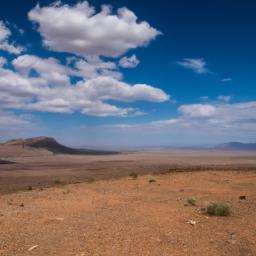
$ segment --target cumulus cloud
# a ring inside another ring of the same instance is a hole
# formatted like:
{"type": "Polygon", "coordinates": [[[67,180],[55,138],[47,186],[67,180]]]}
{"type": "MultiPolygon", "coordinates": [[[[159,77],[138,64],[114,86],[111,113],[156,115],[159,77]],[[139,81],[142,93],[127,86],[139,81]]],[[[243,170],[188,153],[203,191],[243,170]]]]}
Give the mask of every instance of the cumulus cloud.
{"type": "MultiPolygon", "coordinates": [[[[0,67],[0,103],[3,108],[18,108],[28,110],[32,110],[65,113],[71,113],[75,111],[79,111],[85,114],[99,116],[125,116],[129,114],[137,114],[139,111],[130,107],[126,108],[121,108],[113,104],[106,103],[110,100],[125,102],[144,101],[163,102],[169,99],[169,96],[160,89],[144,84],[139,84],[131,85],[121,81],[112,76],[102,74],[88,79],[84,78],[89,76],[83,73],[81,68],[79,69],[68,67],[63,65],[57,60],[53,58],[42,58],[31,55],[22,55],[13,60],[12,63],[16,70],[7,69],[9,68],[0,67]],[[78,76],[77,82],[71,84],[70,76],[78,76]],[[32,71],[37,72],[32,76],[30,75],[32,71]]],[[[114,68],[113,64],[109,63],[101,63],[103,68],[114,68]]]]}
{"type": "Polygon", "coordinates": [[[0,56],[0,67],[1,67],[7,63],[7,59],[3,57],[0,56]]]}
{"type": "Polygon", "coordinates": [[[138,60],[136,55],[134,54],[130,57],[126,57],[126,56],[120,59],[119,64],[120,67],[125,68],[134,68],[139,65],[140,61],[138,60]]]}
{"type": "Polygon", "coordinates": [[[107,76],[102,76],[97,78],[85,81],[86,82],[79,82],[77,85],[81,92],[85,92],[89,97],[92,101],[94,98],[102,100],[114,100],[126,102],[130,102],[142,100],[150,101],[155,102],[163,102],[168,100],[169,96],[165,94],[162,90],[145,84],[136,84],[132,86],[126,83],[117,80],[111,77],[107,76]]]}
{"type": "Polygon", "coordinates": [[[212,116],[216,113],[216,109],[215,106],[210,105],[206,104],[194,104],[190,105],[184,105],[179,107],[178,110],[181,113],[185,116],[191,118],[207,118],[212,116]]]}
{"type": "Polygon", "coordinates": [[[254,130],[256,127],[256,102],[252,101],[253,102],[244,102],[231,104],[227,103],[217,103],[212,105],[206,104],[193,104],[180,106],[178,110],[181,115],[177,119],[165,120],[157,121],[163,124],[170,125],[170,124],[185,125],[190,128],[197,127],[196,129],[201,126],[209,130],[213,128],[219,130],[226,129],[227,132],[232,132],[233,128],[235,130],[243,129],[254,130]]]}
{"type": "Polygon", "coordinates": [[[17,126],[27,126],[31,124],[30,120],[25,118],[24,116],[20,115],[16,115],[13,113],[12,112],[0,111],[0,124],[2,129],[4,127],[2,126],[7,126],[11,128],[12,125],[17,126]]]}
{"type": "Polygon", "coordinates": [[[17,70],[28,77],[29,76],[31,71],[35,71],[42,78],[49,82],[54,84],[55,85],[59,84],[62,85],[68,84],[70,80],[68,75],[75,75],[76,72],[63,65],[61,65],[57,59],[53,58],[47,58],[43,59],[39,57],[32,55],[23,55],[13,60],[13,64],[16,69],[17,70]]]}
{"type": "MultiPolygon", "coordinates": [[[[112,125],[110,128],[115,128],[115,133],[118,133],[118,130],[125,131],[126,136],[130,138],[136,132],[137,134],[143,131],[143,135],[150,141],[150,145],[152,145],[153,141],[158,145],[182,145],[186,146],[190,145],[215,144],[221,143],[224,141],[231,141],[235,140],[252,142],[255,141],[256,131],[256,102],[252,101],[253,102],[227,103],[201,104],[192,104],[180,106],[177,117],[168,119],[158,120],[146,123],[134,124],[131,126],[125,123],[112,125]],[[167,137],[171,140],[166,140],[167,137]]],[[[139,143],[138,141],[134,141],[134,143],[139,143]]]]}
{"type": "Polygon", "coordinates": [[[122,79],[122,74],[117,70],[117,66],[116,63],[109,61],[104,61],[98,57],[88,57],[85,59],[80,59],[74,62],[74,65],[80,75],[81,76],[87,79],[95,78],[99,76],[110,76],[115,78],[119,80],[122,79]]]}
{"type": "MultiPolygon", "coordinates": [[[[42,36],[44,44],[50,49],[59,52],[65,52],[69,54],[64,61],[52,57],[44,58],[34,55],[27,54],[18,56],[6,65],[5,58],[0,58],[0,104],[2,111],[8,109],[17,109],[25,111],[31,110],[44,112],[71,113],[78,111],[84,114],[96,116],[114,116],[141,115],[145,113],[137,108],[120,106],[120,102],[128,104],[137,101],[163,102],[169,100],[170,96],[162,90],[147,84],[130,84],[123,81],[119,67],[135,67],[139,62],[136,56],[124,57],[120,61],[107,58],[111,57],[118,57],[131,49],[146,45],[161,33],[144,21],[140,22],[132,11],[125,8],[118,9],[114,14],[109,6],[103,6],[99,13],[92,7],[85,1],[73,5],[64,5],[58,2],[46,7],[37,6],[28,13],[29,19],[38,24],[38,29],[42,36]]],[[[8,44],[8,51],[19,54],[22,50],[7,42],[12,32],[4,24],[0,22],[0,47],[4,48],[8,44]]]]}
{"type": "Polygon", "coordinates": [[[202,58],[197,59],[193,58],[185,58],[182,60],[177,62],[178,65],[180,66],[191,70],[198,74],[204,74],[209,73],[209,69],[207,68],[207,64],[205,60],[202,58]]]}
{"type": "Polygon", "coordinates": [[[0,21],[0,50],[6,51],[12,54],[16,54],[16,55],[21,53],[24,49],[24,48],[20,46],[16,46],[12,43],[9,42],[9,37],[11,36],[11,32],[9,28],[8,29],[2,21],[0,21]]]}
{"type": "Polygon", "coordinates": [[[38,29],[43,38],[44,45],[55,51],[72,53],[81,56],[89,56],[94,55],[98,56],[117,57],[127,52],[128,50],[147,45],[152,40],[161,33],[144,21],[139,22],[135,14],[130,10],[124,7],[117,10],[117,13],[112,13],[111,7],[103,5],[101,11],[97,13],[94,7],[89,5],[88,1],[84,1],[73,5],[63,5],[59,3],[50,6],[42,7],[38,5],[29,12],[28,16],[30,20],[38,24],[38,29]]]}
{"type": "Polygon", "coordinates": [[[179,119],[173,118],[174,119],[162,120],[157,121],[153,121],[148,125],[153,126],[159,127],[165,126],[174,125],[179,123],[180,121],[179,119]]]}

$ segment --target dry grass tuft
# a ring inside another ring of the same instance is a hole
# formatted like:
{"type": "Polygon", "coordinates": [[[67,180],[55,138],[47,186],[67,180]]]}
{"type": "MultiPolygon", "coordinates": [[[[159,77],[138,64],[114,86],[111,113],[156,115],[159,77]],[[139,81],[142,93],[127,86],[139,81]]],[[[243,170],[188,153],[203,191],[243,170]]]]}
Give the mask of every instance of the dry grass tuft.
{"type": "Polygon", "coordinates": [[[231,210],[229,205],[225,203],[219,202],[213,202],[215,203],[211,203],[206,207],[206,211],[209,215],[218,216],[229,216],[231,214],[231,210]]]}

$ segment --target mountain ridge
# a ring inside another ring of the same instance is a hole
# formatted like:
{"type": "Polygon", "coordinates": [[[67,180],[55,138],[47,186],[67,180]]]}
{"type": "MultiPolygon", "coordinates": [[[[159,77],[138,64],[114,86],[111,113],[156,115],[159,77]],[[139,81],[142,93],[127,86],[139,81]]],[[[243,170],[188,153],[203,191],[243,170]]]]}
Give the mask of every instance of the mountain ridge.
{"type": "Polygon", "coordinates": [[[224,143],[219,145],[215,147],[215,149],[228,150],[234,150],[251,151],[256,151],[256,143],[250,143],[234,142],[227,142],[229,143],[224,143]]]}
{"type": "Polygon", "coordinates": [[[63,154],[82,155],[103,155],[112,154],[116,154],[119,152],[105,150],[85,149],[73,148],[66,146],[63,145],[58,142],[54,138],[45,136],[38,136],[40,137],[36,137],[24,139],[13,139],[1,144],[3,146],[19,146],[23,148],[29,148],[44,149],[49,151],[55,154],[63,154]]]}

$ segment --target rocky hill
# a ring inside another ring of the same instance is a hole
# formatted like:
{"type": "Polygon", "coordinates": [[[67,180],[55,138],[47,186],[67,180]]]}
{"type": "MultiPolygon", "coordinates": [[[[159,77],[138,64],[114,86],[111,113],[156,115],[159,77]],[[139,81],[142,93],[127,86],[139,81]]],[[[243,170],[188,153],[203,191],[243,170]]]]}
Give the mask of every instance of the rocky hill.
{"type": "Polygon", "coordinates": [[[9,146],[7,147],[14,146],[18,146],[24,149],[30,149],[28,148],[34,149],[32,148],[39,149],[43,149],[51,152],[55,154],[71,154],[96,155],[115,154],[118,152],[100,150],[86,149],[80,149],[68,147],[61,144],[57,142],[54,138],[41,136],[43,137],[37,137],[25,139],[16,139],[8,141],[2,144],[2,146],[9,146]]]}

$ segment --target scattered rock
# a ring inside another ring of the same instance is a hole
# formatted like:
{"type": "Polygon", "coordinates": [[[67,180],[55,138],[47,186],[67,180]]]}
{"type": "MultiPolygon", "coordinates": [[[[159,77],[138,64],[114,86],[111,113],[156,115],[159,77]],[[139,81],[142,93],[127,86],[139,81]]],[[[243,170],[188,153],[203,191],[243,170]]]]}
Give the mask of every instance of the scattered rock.
{"type": "Polygon", "coordinates": [[[60,217],[58,217],[54,218],[50,219],[50,220],[63,221],[64,221],[64,218],[60,217]]]}
{"type": "Polygon", "coordinates": [[[240,196],[239,195],[239,199],[242,200],[246,200],[246,196],[244,195],[240,196]]]}
{"type": "Polygon", "coordinates": [[[231,244],[235,244],[236,242],[236,236],[233,232],[230,236],[230,238],[227,242],[231,244]]]}
{"type": "Polygon", "coordinates": [[[64,218],[60,217],[55,217],[57,218],[49,218],[45,220],[44,219],[44,224],[54,224],[59,223],[64,221],[64,218]]]}
{"type": "Polygon", "coordinates": [[[188,220],[187,223],[193,226],[194,226],[198,223],[194,220],[188,220]]]}
{"type": "Polygon", "coordinates": [[[27,250],[29,251],[32,251],[38,247],[38,245],[35,245],[31,247],[27,250]]]}
{"type": "Polygon", "coordinates": [[[20,207],[24,207],[24,204],[22,203],[21,202],[20,207]]]}

